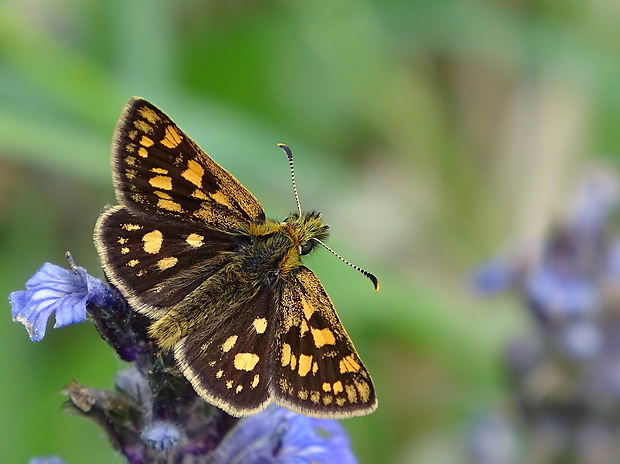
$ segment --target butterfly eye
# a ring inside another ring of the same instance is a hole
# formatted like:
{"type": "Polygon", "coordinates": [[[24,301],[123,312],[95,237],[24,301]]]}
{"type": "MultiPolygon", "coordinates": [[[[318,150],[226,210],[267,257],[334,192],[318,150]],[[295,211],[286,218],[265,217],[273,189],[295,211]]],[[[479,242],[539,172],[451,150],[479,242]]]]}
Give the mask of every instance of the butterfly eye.
{"type": "Polygon", "coordinates": [[[315,244],[312,240],[308,240],[300,246],[300,254],[303,255],[307,254],[313,249],[315,244]]]}

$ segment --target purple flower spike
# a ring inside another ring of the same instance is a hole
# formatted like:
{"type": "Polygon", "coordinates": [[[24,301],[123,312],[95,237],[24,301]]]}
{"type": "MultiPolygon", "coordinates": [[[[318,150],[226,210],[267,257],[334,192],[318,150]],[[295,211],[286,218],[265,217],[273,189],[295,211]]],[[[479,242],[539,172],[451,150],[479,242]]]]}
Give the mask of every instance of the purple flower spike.
{"type": "MultiPolygon", "coordinates": [[[[119,372],[115,379],[115,390],[83,387],[74,380],[62,391],[68,398],[62,408],[67,412],[88,418],[103,428],[114,447],[131,464],[158,462],[221,464],[233,462],[255,464],[357,463],[345,431],[336,420],[310,418],[275,406],[253,416],[241,419],[230,416],[198,397],[188,381],[178,374],[173,356],[160,350],[147,335],[149,319],[131,310],[117,290],[90,276],[85,269],[75,266],[70,257],[71,269],[65,269],[46,262],[26,284],[26,290],[10,293],[13,319],[24,324],[33,342],[44,338],[47,320],[55,313],[56,327],[84,321],[88,313],[102,338],[112,346],[123,360],[133,363],[132,367],[119,372]]],[[[64,464],[54,456],[31,459],[31,464],[64,464]]]]}
{"type": "MultiPolygon", "coordinates": [[[[69,270],[50,263],[46,263],[26,282],[26,290],[12,292],[9,297],[12,308],[12,314],[13,320],[22,323],[25,327],[32,341],[40,341],[45,337],[47,320],[55,313],[55,328],[86,321],[86,304],[88,300],[88,280],[84,278],[87,274],[85,270],[79,267],[74,270],[69,270]]],[[[97,280],[89,276],[93,280],[97,280]]]]}

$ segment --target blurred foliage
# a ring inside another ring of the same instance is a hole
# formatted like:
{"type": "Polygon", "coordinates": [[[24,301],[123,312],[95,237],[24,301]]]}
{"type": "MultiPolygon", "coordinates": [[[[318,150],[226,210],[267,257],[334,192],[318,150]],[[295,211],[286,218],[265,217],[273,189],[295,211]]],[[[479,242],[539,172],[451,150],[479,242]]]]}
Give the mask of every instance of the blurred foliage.
{"type": "MultiPolygon", "coordinates": [[[[465,277],[468,269],[497,247],[540,238],[557,211],[567,186],[583,162],[602,155],[614,161],[620,151],[620,28],[620,5],[602,0],[441,0],[191,1],[149,0],[1,0],[0,15],[0,294],[19,289],[45,260],[62,265],[66,249],[93,274],[101,276],[91,237],[93,224],[103,205],[114,202],[109,163],[109,147],[114,125],[127,98],[139,94],[162,108],[220,163],[253,191],[273,217],[284,217],[294,206],[285,160],[274,144],[284,140],[294,149],[302,206],[321,210],[332,229],[331,245],[342,255],[380,276],[383,290],[375,296],[368,281],[324,252],[310,258],[310,264],[325,284],[376,383],[381,407],[374,415],[345,421],[361,462],[464,463],[463,430],[476,410],[506,397],[499,359],[505,339],[522,328],[522,314],[507,301],[479,302],[470,296],[465,277]]],[[[70,462],[108,463],[117,458],[94,425],[60,413],[58,391],[74,377],[86,385],[108,388],[119,364],[89,324],[53,331],[39,344],[30,343],[21,325],[10,322],[8,303],[0,332],[4,354],[0,359],[2,428],[0,462],[19,463],[34,455],[58,454],[70,462]]]]}

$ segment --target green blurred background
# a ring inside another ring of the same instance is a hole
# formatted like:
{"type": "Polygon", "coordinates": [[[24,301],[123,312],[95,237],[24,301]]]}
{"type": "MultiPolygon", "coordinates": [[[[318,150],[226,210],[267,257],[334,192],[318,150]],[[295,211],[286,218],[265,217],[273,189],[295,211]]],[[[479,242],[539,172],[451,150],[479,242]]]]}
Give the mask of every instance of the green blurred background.
{"type": "MultiPolygon", "coordinates": [[[[511,404],[499,361],[505,339],[527,327],[521,310],[510,298],[482,301],[472,296],[466,279],[471,268],[500,248],[539,238],[562,205],[574,177],[584,163],[601,158],[615,163],[620,151],[620,4],[603,0],[513,0],[493,1],[419,0],[321,0],[307,1],[223,0],[199,2],[188,0],[0,0],[0,295],[20,288],[45,260],[64,266],[66,250],[95,276],[102,277],[91,238],[93,225],[103,206],[114,202],[109,163],[110,138],[124,102],[133,94],[145,97],[166,111],[197,142],[257,196],[270,216],[280,219],[295,209],[286,160],[274,144],[286,141],[294,150],[302,207],[322,211],[333,232],[329,244],[348,259],[380,276],[383,289],[376,295],[369,281],[322,250],[308,260],[324,283],[376,383],[380,405],[376,414],[344,421],[361,463],[464,463],[465,433],[469,420],[490,406],[511,404]]],[[[70,464],[119,462],[100,430],[88,421],[61,413],[59,392],[72,378],[93,387],[109,388],[121,364],[89,323],[48,332],[42,343],[31,343],[21,325],[12,322],[7,302],[0,327],[0,463],[24,463],[33,455],[58,454],[70,464]]]]}

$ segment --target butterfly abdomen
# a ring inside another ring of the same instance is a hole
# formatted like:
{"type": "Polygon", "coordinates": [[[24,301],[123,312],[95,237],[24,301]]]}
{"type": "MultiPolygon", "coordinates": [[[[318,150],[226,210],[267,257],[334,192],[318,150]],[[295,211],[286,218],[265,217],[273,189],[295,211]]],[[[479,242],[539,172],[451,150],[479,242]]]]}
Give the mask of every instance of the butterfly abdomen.
{"type": "Polygon", "coordinates": [[[222,314],[230,314],[230,308],[239,307],[254,296],[260,287],[267,285],[271,286],[284,276],[280,270],[282,261],[289,263],[295,262],[300,264],[299,253],[293,243],[290,236],[283,231],[280,225],[276,224],[271,233],[258,236],[247,236],[239,240],[240,246],[230,257],[229,261],[177,304],[179,311],[172,307],[169,312],[151,325],[149,332],[162,348],[169,349],[191,332],[199,325],[216,327],[223,323],[222,314]]]}
{"type": "Polygon", "coordinates": [[[157,342],[159,346],[165,349],[171,349],[186,336],[194,331],[198,327],[208,328],[216,332],[224,326],[230,314],[254,297],[258,290],[259,286],[252,283],[253,275],[239,271],[240,266],[237,260],[232,260],[217,272],[203,282],[176,305],[171,307],[166,315],[153,322],[149,329],[149,333],[157,342]]]}

